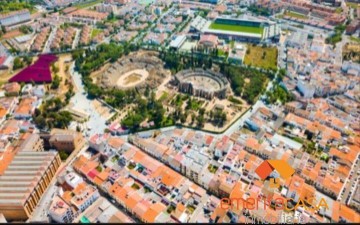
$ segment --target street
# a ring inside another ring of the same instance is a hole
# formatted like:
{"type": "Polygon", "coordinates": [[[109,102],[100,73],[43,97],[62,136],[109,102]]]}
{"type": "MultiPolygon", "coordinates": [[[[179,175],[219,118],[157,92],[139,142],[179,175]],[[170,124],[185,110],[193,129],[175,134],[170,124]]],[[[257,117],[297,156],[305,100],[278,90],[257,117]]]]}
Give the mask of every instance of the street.
{"type": "Polygon", "coordinates": [[[74,70],[75,63],[71,63],[73,64],[70,67],[70,72],[77,90],[76,94],[72,97],[70,102],[74,105],[76,109],[79,109],[89,114],[89,119],[86,123],[88,129],[87,133],[91,136],[98,133],[103,133],[104,131],[107,127],[106,123],[106,119],[101,116],[96,110],[91,100],[87,98],[87,94],[85,90],[84,84],[82,82],[81,76],[78,72],[74,70]]]}
{"type": "Polygon", "coordinates": [[[57,27],[52,27],[51,33],[50,34],[47,40],[43,49],[43,53],[49,53],[51,52],[50,47],[53,40],[55,36],[57,29],[57,27]]]}
{"type": "Polygon", "coordinates": [[[358,154],[358,156],[353,164],[350,173],[350,177],[352,178],[347,177],[345,181],[342,189],[338,197],[338,200],[345,204],[349,204],[351,200],[351,198],[356,189],[357,184],[358,185],[360,177],[360,175],[357,174],[360,169],[360,161],[359,163],[360,154],[358,154]]]}

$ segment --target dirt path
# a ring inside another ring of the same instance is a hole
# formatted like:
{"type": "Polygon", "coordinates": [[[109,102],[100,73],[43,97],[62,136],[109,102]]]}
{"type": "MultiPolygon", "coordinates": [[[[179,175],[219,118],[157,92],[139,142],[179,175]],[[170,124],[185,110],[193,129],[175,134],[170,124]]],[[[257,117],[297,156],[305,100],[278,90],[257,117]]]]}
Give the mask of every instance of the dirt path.
{"type": "Polygon", "coordinates": [[[60,55],[58,61],[56,62],[56,66],[58,66],[59,70],[58,74],[61,78],[62,79],[61,82],[59,89],[60,91],[60,95],[63,95],[67,93],[68,91],[68,86],[64,84],[67,78],[69,82],[72,82],[71,78],[70,80],[70,76],[69,71],[66,71],[66,69],[67,65],[69,69],[70,65],[70,63],[66,63],[66,62],[71,60],[72,59],[70,54],[63,54],[65,55],[60,55]]]}

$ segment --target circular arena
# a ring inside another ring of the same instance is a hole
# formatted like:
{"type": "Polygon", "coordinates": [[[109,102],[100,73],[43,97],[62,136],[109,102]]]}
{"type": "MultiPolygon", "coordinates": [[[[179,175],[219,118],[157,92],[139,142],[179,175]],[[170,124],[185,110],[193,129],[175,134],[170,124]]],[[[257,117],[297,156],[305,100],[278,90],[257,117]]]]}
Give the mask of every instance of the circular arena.
{"type": "Polygon", "coordinates": [[[163,62],[158,57],[157,52],[144,52],[140,51],[138,52],[132,53],[127,56],[122,57],[121,59],[111,65],[106,71],[102,73],[100,80],[102,86],[106,88],[130,89],[135,88],[140,91],[145,89],[146,87],[155,88],[159,86],[169,74],[169,71],[166,71],[163,67],[163,62]]]}
{"type": "Polygon", "coordinates": [[[139,84],[145,81],[148,76],[149,76],[149,72],[143,69],[135,69],[137,70],[132,70],[122,75],[117,81],[117,86],[123,89],[134,87],[139,84]]]}
{"type": "Polygon", "coordinates": [[[222,74],[209,70],[197,69],[192,70],[183,70],[179,72],[175,75],[175,82],[178,87],[179,91],[203,98],[210,99],[217,97],[221,99],[226,98],[226,94],[228,86],[228,80],[222,74]]]}

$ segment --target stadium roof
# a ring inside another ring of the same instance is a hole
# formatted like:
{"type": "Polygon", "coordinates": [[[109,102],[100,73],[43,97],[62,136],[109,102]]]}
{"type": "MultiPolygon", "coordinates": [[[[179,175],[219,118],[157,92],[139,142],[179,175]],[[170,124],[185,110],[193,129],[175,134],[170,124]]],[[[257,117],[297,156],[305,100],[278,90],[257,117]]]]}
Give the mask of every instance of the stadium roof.
{"type": "Polygon", "coordinates": [[[248,37],[258,38],[260,39],[262,38],[262,34],[256,33],[240,32],[236,31],[220,30],[213,29],[209,28],[205,28],[203,32],[207,34],[219,34],[230,35],[234,35],[248,37]]]}
{"type": "Polygon", "coordinates": [[[170,42],[170,47],[177,48],[181,47],[181,46],[184,42],[186,39],[186,35],[180,35],[178,36],[173,40],[170,42]]]}

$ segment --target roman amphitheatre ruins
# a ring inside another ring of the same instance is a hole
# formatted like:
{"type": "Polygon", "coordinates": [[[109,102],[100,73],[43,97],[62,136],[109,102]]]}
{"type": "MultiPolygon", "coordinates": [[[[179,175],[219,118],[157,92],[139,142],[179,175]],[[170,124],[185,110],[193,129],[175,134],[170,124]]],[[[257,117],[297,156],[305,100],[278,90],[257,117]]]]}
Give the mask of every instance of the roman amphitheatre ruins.
{"type": "Polygon", "coordinates": [[[121,59],[107,67],[104,72],[100,75],[99,80],[102,87],[107,88],[117,88],[125,90],[135,88],[139,91],[144,90],[147,86],[152,89],[156,88],[167,79],[166,78],[170,76],[170,71],[166,70],[163,66],[164,64],[162,60],[158,58],[158,53],[154,52],[146,51],[140,51],[138,52],[132,53],[127,56],[122,57],[121,59]]]}
{"type": "Polygon", "coordinates": [[[179,91],[193,95],[211,100],[215,97],[217,97],[220,99],[226,98],[226,94],[229,89],[229,83],[225,77],[225,76],[219,73],[215,72],[211,70],[195,69],[191,69],[187,70],[183,70],[179,72],[175,75],[175,84],[177,84],[179,91]]]}
{"type": "MultiPolygon", "coordinates": [[[[155,91],[155,96],[166,108],[166,114],[174,113],[180,106],[184,112],[188,110],[189,112],[184,125],[191,126],[195,126],[192,122],[192,114],[198,115],[200,107],[204,109],[208,112],[221,108],[227,115],[227,120],[223,127],[217,127],[210,122],[205,123],[203,129],[218,132],[226,130],[239,116],[249,108],[245,101],[235,97],[229,82],[225,76],[215,70],[204,70],[200,68],[180,71],[172,76],[170,70],[164,68],[164,63],[158,56],[159,53],[151,51],[138,51],[122,57],[116,63],[108,64],[98,71],[92,74],[92,76],[97,84],[104,88],[116,88],[124,90],[134,88],[138,91],[144,93],[146,86],[155,91]],[[187,100],[181,100],[180,102],[174,103],[180,96],[191,96],[195,104],[189,108],[187,100]],[[229,97],[238,99],[239,104],[229,100],[229,97]]],[[[127,114],[128,109],[123,109],[120,116],[121,117],[127,114]]]]}

